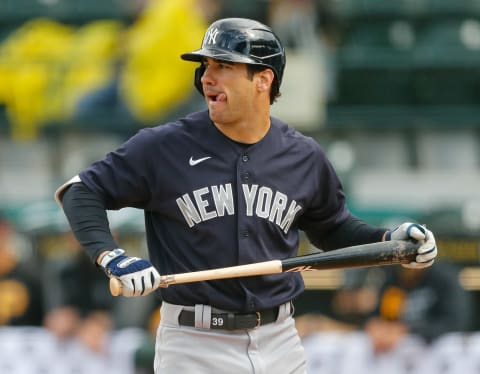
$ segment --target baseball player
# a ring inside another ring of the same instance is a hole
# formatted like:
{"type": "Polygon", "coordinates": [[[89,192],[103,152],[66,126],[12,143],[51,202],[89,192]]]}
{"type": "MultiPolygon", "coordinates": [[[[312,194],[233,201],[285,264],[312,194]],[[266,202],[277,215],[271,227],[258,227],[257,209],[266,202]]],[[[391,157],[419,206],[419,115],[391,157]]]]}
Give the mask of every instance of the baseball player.
{"type": "MultiPolygon", "coordinates": [[[[61,204],[73,231],[94,262],[105,269],[107,275],[121,280],[124,296],[141,296],[152,292],[159,285],[159,274],[174,274],[286,258],[297,255],[300,230],[304,231],[312,243],[323,250],[393,239],[422,241],[416,261],[406,266],[417,268],[431,266],[437,253],[434,235],[422,225],[406,223],[391,231],[366,224],[349,212],[341,183],[318,143],[270,115],[270,107],[279,95],[286,60],[283,45],[270,28],[254,20],[230,18],[216,21],[207,29],[200,49],[181,55],[182,59],[199,63],[194,76],[195,87],[205,97],[206,109],[154,128],[142,129],[118,149],[85,169],[56,191],[56,199],[61,204]],[[144,209],[149,260],[132,257],[117,245],[109,230],[106,210],[134,207],[144,209]]],[[[305,355],[294,325],[292,301],[305,289],[300,273],[281,274],[176,285],[156,291],[162,299],[161,318],[156,340],[155,373],[304,373],[306,369],[305,355]]]]}

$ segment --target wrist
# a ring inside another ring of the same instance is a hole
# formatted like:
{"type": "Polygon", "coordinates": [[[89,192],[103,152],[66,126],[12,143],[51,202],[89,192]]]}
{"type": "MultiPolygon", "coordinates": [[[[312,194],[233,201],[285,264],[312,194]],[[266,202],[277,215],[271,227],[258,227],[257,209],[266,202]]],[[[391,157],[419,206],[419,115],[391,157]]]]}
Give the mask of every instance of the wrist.
{"type": "Polygon", "coordinates": [[[389,230],[385,231],[385,232],[382,237],[382,241],[390,241],[391,239],[391,232],[392,231],[389,230]]]}
{"type": "Polygon", "coordinates": [[[102,267],[104,268],[114,259],[120,256],[125,254],[125,250],[118,248],[113,250],[109,251],[102,252],[98,257],[96,262],[102,267]]]}
{"type": "Polygon", "coordinates": [[[101,261],[105,255],[110,251],[108,250],[106,250],[102,252],[96,257],[95,264],[96,264],[100,266],[101,261]]]}

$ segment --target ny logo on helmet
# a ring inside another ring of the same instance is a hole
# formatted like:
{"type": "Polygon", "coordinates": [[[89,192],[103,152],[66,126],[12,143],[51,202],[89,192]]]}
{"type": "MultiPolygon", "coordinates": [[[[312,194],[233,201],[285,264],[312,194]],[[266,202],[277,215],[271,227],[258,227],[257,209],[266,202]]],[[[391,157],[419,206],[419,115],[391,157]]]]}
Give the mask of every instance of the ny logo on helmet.
{"type": "Polygon", "coordinates": [[[216,42],[216,38],[219,32],[218,28],[209,29],[205,37],[206,44],[215,44],[216,42]]]}

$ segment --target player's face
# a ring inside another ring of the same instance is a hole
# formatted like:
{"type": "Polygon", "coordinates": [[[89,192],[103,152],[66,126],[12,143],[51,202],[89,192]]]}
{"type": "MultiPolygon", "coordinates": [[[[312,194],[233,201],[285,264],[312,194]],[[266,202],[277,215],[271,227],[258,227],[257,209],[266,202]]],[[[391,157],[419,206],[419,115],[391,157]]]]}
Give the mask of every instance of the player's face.
{"type": "Polygon", "coordinates": [[[202,77],[201,81],[206,102],[208,106],[211,119],[214,123],[223,124],[235,123],[249,118],[249,115],[256,112],[258,92],[257,92],[255,80],[248,76],[247,68],[246,64],[224,62],[210,58],[206,58],[204,62],[205,72],[202,77]]]}

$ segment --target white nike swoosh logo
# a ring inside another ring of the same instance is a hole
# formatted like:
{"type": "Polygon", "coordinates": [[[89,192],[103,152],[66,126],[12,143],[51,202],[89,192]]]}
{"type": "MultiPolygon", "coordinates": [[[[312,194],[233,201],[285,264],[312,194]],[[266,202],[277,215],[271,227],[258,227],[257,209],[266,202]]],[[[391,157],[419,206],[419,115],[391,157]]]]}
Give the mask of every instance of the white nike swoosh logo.
{"type": "Polygon", "coordinates": [[[211,158],[210,156],[206,156],[208,157],[204,157],[199,159],[193,159],[193,157],[190,157],[189,161],[189,165],[192,166],[194,166],[202,162],[211,158]]]}

